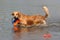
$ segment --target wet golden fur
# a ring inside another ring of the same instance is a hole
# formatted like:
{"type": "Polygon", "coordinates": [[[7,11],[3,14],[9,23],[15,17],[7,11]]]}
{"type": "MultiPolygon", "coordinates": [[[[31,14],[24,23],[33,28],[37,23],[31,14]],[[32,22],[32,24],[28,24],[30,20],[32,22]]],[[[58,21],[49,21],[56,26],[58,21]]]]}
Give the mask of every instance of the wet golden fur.
{"type": "Polygon", "coordinates": [[[39,24],[46,24],[46,19],[48,16],[48,12],[49,14],[48,8],[45,6],[43,6],[43,9],[45,13],[45,16],[39,15],[26,15],[21,12],[18,12],[16,11],[12,13],[12,16],[19,18],[21,24],[26,26],[39,24]]]}

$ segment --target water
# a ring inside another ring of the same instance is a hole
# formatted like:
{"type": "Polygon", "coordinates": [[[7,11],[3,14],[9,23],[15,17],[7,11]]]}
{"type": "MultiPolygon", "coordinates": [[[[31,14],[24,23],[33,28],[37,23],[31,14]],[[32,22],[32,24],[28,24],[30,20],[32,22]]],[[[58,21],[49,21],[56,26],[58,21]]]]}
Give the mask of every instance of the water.
{"type": "Polygon", "coordinates": [[[44,35],[47,31],[53,36],[48,40],[60,40],[60,17],[59,19],[60,15],[60,8],[58,7],[60,7],[59,3],[60,5],[60,0],[0,0],[0,40],[45,40],[43,36],[43,33],[44,35]],[[47,20],[48,27],[46,27],[40,28],[40,26],[38,27],[29,28],[29,30],[25,28],[21,29],[21,32],[19,33],[14,33],[12,30],[13,26],[11,22],[11,17],[12,19],[11,13],[14,11],[20,11],[26,14],[32,15],[33,14],[39,14],[44,15],[44,13],[42,9],[42,6],[44,5],[48,6],[49,10],[49,16],[47,20]]]}

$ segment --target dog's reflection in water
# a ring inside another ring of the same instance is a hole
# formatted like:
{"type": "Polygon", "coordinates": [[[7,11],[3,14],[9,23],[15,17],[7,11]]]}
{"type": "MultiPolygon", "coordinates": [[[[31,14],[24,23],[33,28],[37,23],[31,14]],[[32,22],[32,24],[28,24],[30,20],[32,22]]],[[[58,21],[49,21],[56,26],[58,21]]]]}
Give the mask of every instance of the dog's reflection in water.
{"type": "Polygon", "coordinates": [[[13,32],[16,33],[27,32],[31,32],[36,30],[38,28],[36,27],[23,27],[19,28],[19,30],[13,32]]]}
{"type": "Polygon", "coordinates": [[[12,39],[15,40],[20,40],[21,36],[20,32],[14,32],[13,35],[12,39]]]}
{"type": "Polygon", "coordinates": [[[20,31],[14,32],[13,35],[13,40],[19,40],[25,37],[26,36],[25,33],[35,32],[37,29],[40,33],[42,31],[43,33],[44,29],[43,31],[44,27],[38,28],[40,27],[35,27],[34,25],[34,27],[22,28],[20,28],[20,31]]]}
{"type": "Polygon", "coordinates": [[[13,40],[20,40],[24,35],[24,33],[27,33],[33,30],[29,30],[32,28],[21,28],[20,31],[14,32],[13,33],[13,40]]]}
{"type": "Polygon", "coordinates": [[[33,27],[31,28],[21,28],[20,31],[14,32],[13,33],[13,40],[18,40],[22,39],[22,38],[26,32],[27,33],[28,33],[36,30],[37,29],[33,27]]]}

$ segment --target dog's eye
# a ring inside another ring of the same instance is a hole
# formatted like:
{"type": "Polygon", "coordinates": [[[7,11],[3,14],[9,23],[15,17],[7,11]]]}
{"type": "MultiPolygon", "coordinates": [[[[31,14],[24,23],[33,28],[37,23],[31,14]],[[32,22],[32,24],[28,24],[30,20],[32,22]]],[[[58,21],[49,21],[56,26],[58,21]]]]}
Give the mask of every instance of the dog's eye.
{"type": "Polygon", "coordinates": [[[18,15],[17,13],[16,15],[18,15]]]}
{"type": "Polygon", "coordinates": [[[11,14],[14,15],[14,13],[11,14]]]}

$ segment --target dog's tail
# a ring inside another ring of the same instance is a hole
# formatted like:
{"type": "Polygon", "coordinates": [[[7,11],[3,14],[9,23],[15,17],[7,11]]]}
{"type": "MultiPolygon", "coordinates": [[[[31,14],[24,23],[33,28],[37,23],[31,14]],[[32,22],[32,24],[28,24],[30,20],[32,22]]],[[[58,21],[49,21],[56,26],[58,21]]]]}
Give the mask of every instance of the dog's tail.
{"type": "Polygon", "coordinates": [[[45,6],[43,6],[43,9],[46,14],[45,13],[45,18],[47,18],[49,13],[49,11],[47,7],[45,6]]]}

